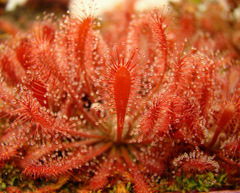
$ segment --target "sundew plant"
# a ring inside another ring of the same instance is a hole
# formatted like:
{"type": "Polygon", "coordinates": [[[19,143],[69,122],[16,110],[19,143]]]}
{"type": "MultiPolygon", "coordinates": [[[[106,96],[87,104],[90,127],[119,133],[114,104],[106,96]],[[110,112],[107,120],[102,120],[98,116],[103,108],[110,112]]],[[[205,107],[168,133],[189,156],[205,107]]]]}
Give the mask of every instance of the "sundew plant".
{"type": "Polygon", "coordinates": [[[21,177],[37,180],[38,179],[57,182],[64,176],[68,176],[78,182],[79,189],[89,191],[105,190],[110,187],[121,186],[127,192],[126,185],[131,182],[131,191],[141,193],[161,191],[161,179],[165,178],[170,182],[182,175],[187,178],[211,173],[215,177],[224,172],[233,183],[239,183],[240,175],[240,96],[240,70],[235,51],[226,43],[227,39],[223,34],[221,39],[205,33],[209,26],[206,18],[202,18],[201,26],[195,24],[194,12],[184,9],[177,14],[168,6],[143,12],[139,12],[134,10],[135,0],[126,2],[120,9],[105,13],[101,19],[96,15],[94,6],[77,7],[58,20],[50,14],[34,22],[29,30],[10,37],[0,45],[0,115],[1,119],[0,138],[0,167],[12,163],[22,171],[21,177]]]}

